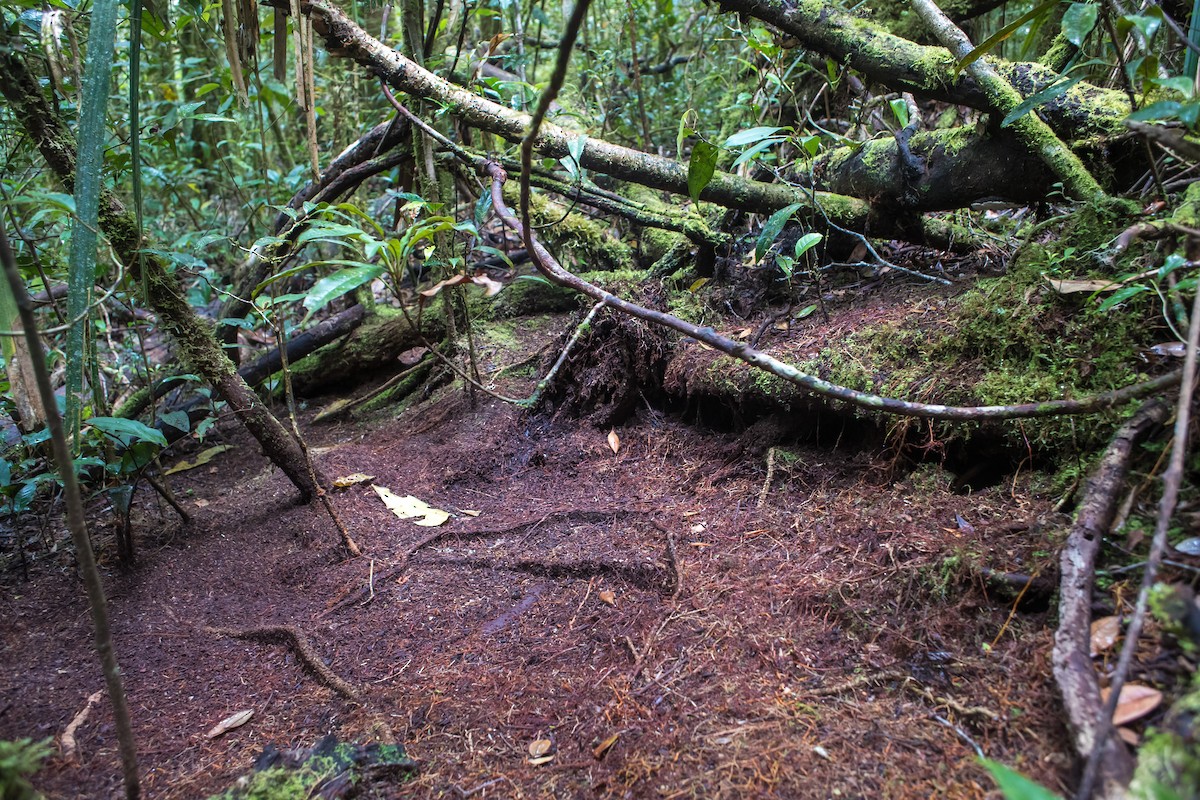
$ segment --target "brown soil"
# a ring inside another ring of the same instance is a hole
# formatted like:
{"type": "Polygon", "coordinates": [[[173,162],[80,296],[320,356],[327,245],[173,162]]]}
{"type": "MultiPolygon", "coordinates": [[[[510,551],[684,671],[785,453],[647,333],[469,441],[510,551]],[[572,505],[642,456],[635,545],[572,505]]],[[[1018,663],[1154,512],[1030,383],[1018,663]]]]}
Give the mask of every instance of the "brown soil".
{"type": "MultiPolygon", "coordinates": [[[[329,731],[347,741],[375,741],[391,733],[421,765],[409,782],[374,785],[378,797],[984,797],[992,790],[974,748],[1053,785],[1070,778],[1070,757],[1048,666],[1051,632],[1047,611],[1010,613],[1011,600],[989,595],[978,568],[1031,571],[1050,562],[1048,536],[1062,527],[1020,477],[969,496],[950,493],[951,476],[930,464],[900,476],[881,449],[784,442],[765,453],[744,435],[708,432],[645,406],[623,427],[615,454],[604,430],[571,420],[530,417],[490,399],[473,409],[459,390],[449,390],[399,420],[379,427],[314,427],[308,434],[319,464],[330,476],[366,472],[380,485],[456,513],[442,528],[423,528],[393,517],[367,485],[337,493],[334,504],[366,556],[347,561],[321,507],[296,505],[292,489],[238,430],[225,431],[237,448],[172,480],[195,519],[184,527],[150,495],[139,495],[140,564],[134,572],[107,572],[117,651],[125,674],[148,798],[198,798],[228,788],[266,745],[310,746],[329,731]],[[296,625],[331,671],[357,690],[360,700],[346,699],[304,665],[286,639],[231,639],[212,630],[296,625]],[[256,712],[248,724],[214,740],[205,735],[215,723],[244,708],[256,712]],[[530,765],[529,745],[540,737],[554,741],[554,760],[530,765]],[[404,562],[404,554],[432,533],[443,533],[404,562]]],[[[10,571],[2,597],[4,674],[0,678],[0,738],[58,736],[101,683],[83,594],[67,556],[38,561],[29,581],[10,571]]],[[[49,797],[111,798],[120,791],[111,713],[105,700],[79,729],[80,763],[52,759],[36,781],[49,797]]]]}

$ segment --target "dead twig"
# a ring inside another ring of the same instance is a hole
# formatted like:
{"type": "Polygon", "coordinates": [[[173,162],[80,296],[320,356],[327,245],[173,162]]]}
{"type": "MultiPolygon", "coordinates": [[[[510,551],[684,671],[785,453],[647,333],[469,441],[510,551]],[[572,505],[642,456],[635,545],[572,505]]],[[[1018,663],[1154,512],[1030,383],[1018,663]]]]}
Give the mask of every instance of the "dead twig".
{"type": "Polygon", "coordinates": [[[1169,464],[1163,478],[1163,493],[1160,501],[1154,536],[1134,611],[1126,633],[1125,641],[1110,686],[1110,695],[1099,717],[1094,741],[1077,795],[1082,800],[1089,800],[1113,726],[1113,716],[1129,671],[1145,619],[1150,591],[1154,584],[1167,546],[1167,535],[1177,503],[1182,480],[1189,436],[1190,413],[1197,368],[1197,352],[1200,341],[1200,291],[1193,303],[1182,382],[1177,405],[1173,444],[1169,464]]]}
{"type": "MultiPolygon", "coordinates": [[[[1101,707],[1098,683],[1090,654],[1091,608],[1095,561],[1103,537],[1109,530],[1137,442],[1167,418],[1167,407],[1158,401],[1146,404],[1117,432],[1097,467],[1088,478],[1084,499],[1061,555],[1059,621],[1053,652],[1053,672],[1064,701],[1077,752],[1084,756],[1092,752],[1097,736],[1097,720],[1101,707]]],[[[1126,785],[1133,771],[1132,759],[1121,741],[1111,741],[1105,747],[1104,783],[1118,788],[1126,785]]]]}
{"type": "Polygon", "coordinates": [[[276,643],[281,641],[289,646],[298,659],[327,686],[346,699],[358,701],[361,697],[358,689],[334,673],[324,662],[314,649],[306,634],[291,625],[275,625],[241,629],[206,627],[206,631],[214,635],[245,640],[252,640],[276,643]]]}

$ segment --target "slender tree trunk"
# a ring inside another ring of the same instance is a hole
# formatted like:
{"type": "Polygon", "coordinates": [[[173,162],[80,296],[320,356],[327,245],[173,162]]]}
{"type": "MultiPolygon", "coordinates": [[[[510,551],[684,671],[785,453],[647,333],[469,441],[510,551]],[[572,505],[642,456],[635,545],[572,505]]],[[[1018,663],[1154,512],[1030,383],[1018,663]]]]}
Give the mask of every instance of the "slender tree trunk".
{"type": "MultiPolygon", "coordinates": [[[[130,271],[136,285],[143,287],[145,303],[154,310],[164,328],[172,334],[186,367],[203,377],[221,396],[263,448],[265,454],[289,477],[306,501],[316,495],[324,479],[311,473],[301,448],[244,381],[216,341],[211,324],[200,317],[186,299],[176,278],[168,272],[162,259],[144,252],[137,256],[142,246],[134,219],[110,192],[101,197],[100,224],[118,255],[130,271]]],[[[74,183],[76,150],[73,134],[49,106],[39,86],[20,59],[11,50],[0,56],[0,91],[11,104],[17,117],[59,180],[71,191],[74,183]]]]}

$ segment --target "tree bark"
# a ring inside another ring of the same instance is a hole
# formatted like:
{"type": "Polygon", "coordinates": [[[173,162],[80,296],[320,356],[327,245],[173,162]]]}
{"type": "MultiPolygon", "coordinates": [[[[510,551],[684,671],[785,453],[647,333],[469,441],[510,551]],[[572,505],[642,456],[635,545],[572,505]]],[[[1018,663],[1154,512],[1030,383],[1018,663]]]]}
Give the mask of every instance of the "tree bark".
{"type": "MultiPolygon", "coordinates": [[[[996,110],[987,92],[966,72],[956,73],[956,58],[945,48],[918,44],[892,34],[871,21],[841,11],[825,0],[800,0],[791,3],[778,0],[716,0],[723,11],[748,15],[767,23],[794,38],[801,46],[838,60],[865,74],[871,80],[899,91],[988,111],[996,110]]],[[[1038,112],[1058,135],[1081,139],[1119,136],[1131,110],[1128,99],[1121,91],[1101,89],[1082,82],[1063,95],[1040,107],[1038,112]]],[[[994,69],[1023,97],[1030,97],[1059,78],[1058,72],[1036,63],[998,61],[994,69]]]]}
{"type": "MultiPolygon", "coordinates": [[[[143,251],[135,221],[117,198],[107,191],[102,195],[99,222],[119,258],[126,264],[135,284],[145,292],[144,302],[154,310],[164,328],[174,337],[185,365],[210,383],[260,444],[267,456],[286,474],[306,501],[317,494],[322,478],[313,474],[297,441],[282,426],[240,376],[215,339],[211,325],[199,316],[187,301],[178,282],[160,258],[143,251]]],[[[73,134],[49,106],[37,82],[11,49],[0,55],[0,91],[12,105],[15,118],[19,120],[55,175],[69,192],[74,187],[76,150],[73,134]]]]}

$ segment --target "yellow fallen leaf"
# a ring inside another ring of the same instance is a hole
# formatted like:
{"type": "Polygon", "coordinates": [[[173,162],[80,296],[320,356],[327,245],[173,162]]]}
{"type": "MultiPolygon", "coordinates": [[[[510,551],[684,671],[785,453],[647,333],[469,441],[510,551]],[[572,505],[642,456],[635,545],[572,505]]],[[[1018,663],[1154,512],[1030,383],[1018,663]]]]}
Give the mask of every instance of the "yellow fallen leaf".
{"type": "Polygon", "coordinates": [[[190,461],[182,461],[162,473],[165,475],[170,475],[190,470],[208,463],[215,456],[228,450],[233,449],[233,445],[218,445],[207,449],[199,453],[196,458],[190,461]]]}
{"type": "Polygon", "coordinates": [[[615,607],[615,593],[611,590],[606,589],[600,591],[598,594],[598,598],[604,603],[612,607],[615,607]]]}
{"type": "Polygon", "coordinates": [[[400,496],[381,486],[373,485],[372,488],[391,511],[401,519],[412,521],[416,525],[429,527],[442,525],[450,518],[450,514],[443,510],[431,507],[414,496],[400,496]]]}
{"type": "Polygon", "coordinates": [[[614,453],[618,453],[620,448],[621,442],[619,435],[613,430],[610,431],[607,437],[607,441],[610,448],[614,453]]]}
{"type": "Polygon", "coordinates": [[[254,711],[252,709],[241,711],[231,715],[220,722],[207,733],[207,738],[211,739],[216,738],[231,730],[240,727],[248,722],[252,718],[254,711]]]}
{"type": "MultiPolygon", "coordinates": [[[[1119,727],[1136,720],[1150,713],[1161,703],[1162,693],[1155,689],[1141,684],[1127,683],[1122,687],[1113,717],[1114,726],[1119,727]]],[[[1107,702],[1112,690],[1107,688],[1101,691],[1102,701],[1107,702]]]]}
{"type": "Polygon", "coordinates": [[[336,478],[333,483],[334,488],[341,489],[368,482],[374,480],[374,476],[361,473],[353,473],[349,475],[336,478]]]}

